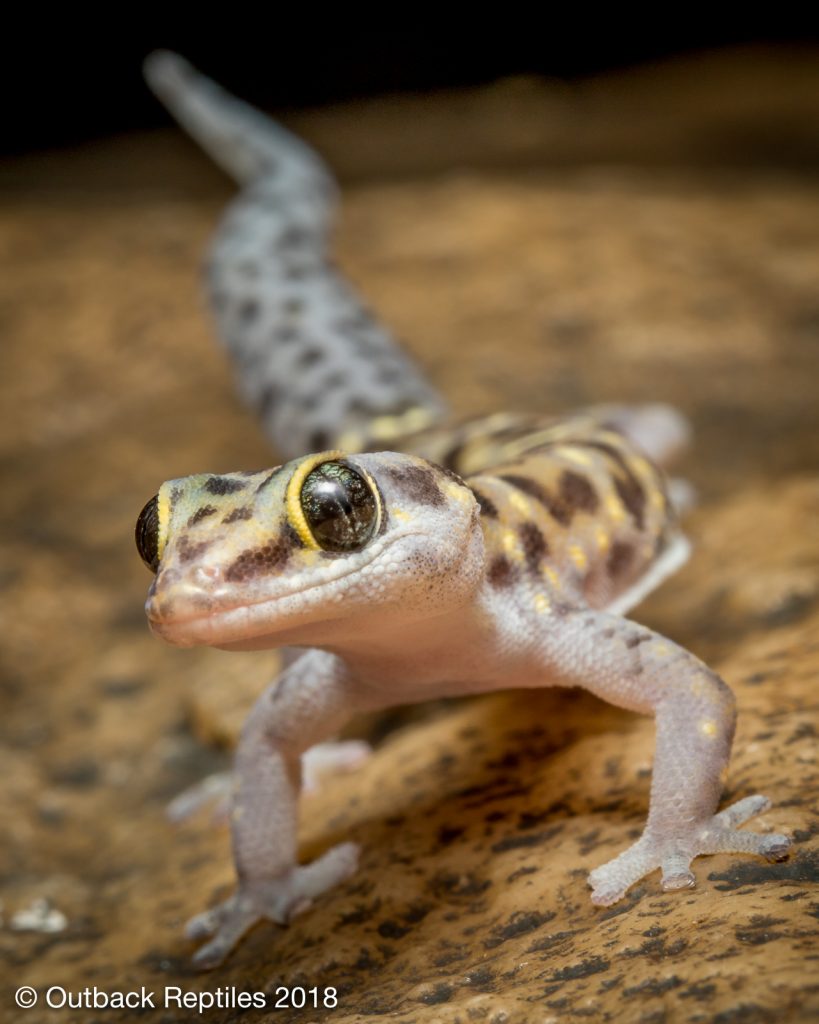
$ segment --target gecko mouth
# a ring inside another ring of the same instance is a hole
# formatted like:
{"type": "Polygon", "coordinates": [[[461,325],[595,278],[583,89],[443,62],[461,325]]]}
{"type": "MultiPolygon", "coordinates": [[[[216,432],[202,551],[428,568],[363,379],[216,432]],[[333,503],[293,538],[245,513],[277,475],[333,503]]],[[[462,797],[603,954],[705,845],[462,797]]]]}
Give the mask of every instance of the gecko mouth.
{"type": "MultiPolygon", "coordinates": [[[[343,581],[347,578],[363,571],[392,546],[407,537],[423,535],[419,530],[405,531],[381,543],[366,561],[357,563],[343,572],[279,594],[264,596],[254,601],[244,600],[231,604],[214,607],[213,598],[188,614],[174,614],[174,592],[160,599],[150,594],[146,604],[146,614],[151,632],[177,646],[217,645],[273,635],[309,621],[342,617],[344,601],[323,603],[317,593],[343,581]],[[324,614],[316,615],[318,605],[324,614]]],[[[190,597],[185,603],[190,607],[190,597]]]]}

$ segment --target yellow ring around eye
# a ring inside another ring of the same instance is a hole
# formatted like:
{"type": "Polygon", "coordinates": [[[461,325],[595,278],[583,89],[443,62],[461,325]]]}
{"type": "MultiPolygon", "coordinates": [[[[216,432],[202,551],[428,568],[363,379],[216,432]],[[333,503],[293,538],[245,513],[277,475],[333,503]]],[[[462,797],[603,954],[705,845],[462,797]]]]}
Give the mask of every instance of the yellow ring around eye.
{"type": "MultiPolygon", "coordinates": [[[[307,548],[314,550],[323,550],[314,537],[308,524],[301,505],[301,491],[307,476],[318,466],[326,462],[341,461],[347,463],[347,458],[342,450],[332,450],[307,457],[299,464],[288,484],[285,496],[285,505],[288,521],[307,548]]],[[[376,521],[371,536],[376,536],[379,532],[382,520],[382,501],[380,492],[374,480],[368,472],[358,465],[350,466],[365,479],[371,490],[376,502],[376,521]]]]}
{"type": "Polygon", "coordinates": [[[170,516],[170,508],[169,485],[166,483],[161,486],[157,496],[157,516],[158,520],[157,541],[157,561],[161,561],[167,539],[170,516]]]}
{"type": "Polygon", "coordinates": [[[313,536],[303,512],[301,505],[301,490],[306,478],[312,470],[322,463],[343,457],[343,452],[336,450],[332,450],[307,457],[297,467],[288,484],[285,497],[285,504],[288,521],[306,547],[316,550],[322,549],[313,536]]]}

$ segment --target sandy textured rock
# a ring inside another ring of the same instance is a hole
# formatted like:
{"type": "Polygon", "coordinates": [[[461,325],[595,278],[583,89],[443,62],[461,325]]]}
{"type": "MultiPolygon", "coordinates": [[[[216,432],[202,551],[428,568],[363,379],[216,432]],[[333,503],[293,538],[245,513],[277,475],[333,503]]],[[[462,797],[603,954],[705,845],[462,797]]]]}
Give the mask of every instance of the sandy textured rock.
{"type": "MultiPolygon", "coordinates": [[[[819,303],[819,166],[808,143],[819,123],[816,63],[791,56],[766,109],[748,107],[748,82],[771,81],[771,66],[730,58],[716,107],[705,103],[700,64],[627,76],[594,93],[504,86],[479,97],[430,99],[431,121],[456,135],[470,109],[468,151],[494,165],[492,174],[445,165],[420,136],[403,181],[366,176],[379,159],[355,164],[359,134],[332,142],[351,180],[338,243],[342,260],[462,413],[509,407],[562,409],[588,400],[671,400],[693,417],[698,445],[683,467],[702,495],[688,526],[697,548],[692,563],[641,609],[640,617],[710,660],[737,690],[740,719],[726,800],[762,789],[775,805],[751,827],[792,832],[796,851],[784,865],[726,855],[697,861],[698,889],[664,896],[653,876],[606,912],[590,906],[585,873],[631,841],[645,816],[653,738],[651,723],[573,692],[509,694],[361,724],[380,744],[369,765],[306,799],[302,837],[305,858],[346,836],[365,847],[360,873],[285,931],[260,926],[220,972],[203,978],[191,973],[181,924],[231,883],[227,836],[203,818],[176,830],[163,819],[168,798],[223,764],[245,705],[276,670],[276,656],[171,650],[148,637],[141,609],[148,576],[132,551],[132,522],[160,480],[193,471],[259,467],[274,459],[238,402],[201,310],[195,269],[228,188],[174,135],[125,139],[8,165],[0,175],[13,201],[0,205],[0,309],[5,327],[0,399],[2,648],[0,755],[1,1016],[14,1021],[12,990],[18,985],[102,988],[274,989],[277,984],[339,987],[336,1011],[259,1013],[252,1019],[362,1021],[382,1013],[404,1022],[614,1020],[750,1023],[809,1019],[819,1011],[816,679],[819,662],[819,303]],[[507,171],[480,139],[510,139],[511,124],[532,125],[561,110],[560,132],[512,155],[507,171]],[[8,922],[38,899],[46,899],[68,919],[63,932],[14,932],[8,922]],[[646,123],[665,124],[675,109],[659,163],[646,159],[646,123]],[[716,129],[725,160],[697,158],[716,129]],[[645,110],[640,147],[633,147],[637,109],[645,110]],[[788,95],[799,116],[788,136],[788,95]]],[[[337,126],[407,124],[408,106],[386,102],[337,112],[337,126]]],[[[301,123],[328,138],[334,114],[301,123]]],[[[201,1019],[232,1022],[240,1015],[224,1008],[201,1019]]],[[[36,1009],[18,1014],[31,1024],[52,1017],[36,1009]]]]}

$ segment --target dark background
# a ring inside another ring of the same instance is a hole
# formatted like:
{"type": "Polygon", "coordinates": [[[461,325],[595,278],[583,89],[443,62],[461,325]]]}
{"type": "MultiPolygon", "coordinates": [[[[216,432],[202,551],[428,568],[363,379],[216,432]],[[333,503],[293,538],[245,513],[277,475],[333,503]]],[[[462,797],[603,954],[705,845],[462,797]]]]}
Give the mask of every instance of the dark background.
{"type": "Polygon", "coordinates": [[[145,55],[159,46],[177,50],[218,81],[229,81],[233,91],[266,108],[284,110],[391,92],[428,90],[489,82],[503,76],[532,74],[567,80],[691,52],[734,46],[802,46],[819,40],[815,16],[788,22],[779,12],[766,22],[723,25],[711,20],[705,25],[665,17],[663,24],[652,24],[647,17],[630,24],[619,16],[603,22],[595,11],[587,11],[584,23],[557,22],[554,11],[545,7],[537,15],[545,25],[523,20],[495,31],[444,31],[433,29],[358,30],[348,22],[333,28],[318,11],[313,24],[281,24],[272,8],[264,9],[259,22],[246,12],[224,25],[201,12],[196,29],[174,27],[161,18],[153,28],[140,12],[117,8],[121,26],[98,23],[58,25],[44,15],[42,26],[9,31],[0,63],[0,87],[6,100],[0,151],[8,154],[65,145],[136,128],[148,128],[167,123],[167,117],[142,84],[139,67],[145,55]]]}

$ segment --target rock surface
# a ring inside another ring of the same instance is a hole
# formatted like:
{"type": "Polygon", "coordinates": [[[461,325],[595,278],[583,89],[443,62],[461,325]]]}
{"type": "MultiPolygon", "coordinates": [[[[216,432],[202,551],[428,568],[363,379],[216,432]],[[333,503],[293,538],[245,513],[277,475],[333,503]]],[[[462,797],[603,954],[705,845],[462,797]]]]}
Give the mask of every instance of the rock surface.
{"type": "MultiPolygon", "coordinates": [[[[655,69],[578,91],[505,85],[483,93],[428,100],[429,118],[397,181],[386,140],[406,137],[407,101],[388,101],[301,118],[305,135],[326,138],[350,180],[339,236],[340,259],[462,413],[514,407],[561,409],[592,400],[672,400],[693,417],[698,444],[684,467],[702,498],[688,525],[697,550],[691,564],[639,610],[638,617],[706,657],[735,688],[741,712],[726,800],[763,790],[774,805],[750,827],[792,832],[795,854],[783,865],[726,855],[696,861],[697,889],[666,896],[653,876],[608,911],[591,907],[584,875],[631,840],[646,814],[653,724],[577,693],[511,693],[360,726],[381,740],[372,761],[305,800],[301,851],[306,858],[346,836],[365,847],[359,874],[284,931],[260,926],[221,970],[205,978],[191,972],[181,924],[231,885],[227,835],[202,818],[179,830],[165,823],[162,808],[183,787],[222,765],[244,708],[275,670],[277,656],[170,650],[147,636],[141,608],[147,577],[131,547],[132,521],[161,480],[189,472],[259,467],[273,461],[249,415],[240,408],[202,312],[195,271],[228,187],[176,134],[136,137],[8,164],[2,173],[0,306],[4,324],[2,391],[2,654],[0,744],[1,1013],[13,1021],[16,986],[101,989],[275,990],[276,985],[338,987],[338,1009],[256,1011],[252,1019],[353,1022],[385,1014],[398,1021],[511,1023],[570,1019],[750,1023],[813,1019],[819,1010],[816,682],[819,662],[819,159],[808,143],[819,125],[816,61],[748,54],[711,60],[711,94],[696,63],[655,69]],[[441,163],[430,124],[463,141],[471,169],[441,163]],[[511,126],[547,123],[560,128],[516,146],[511,126]],[[749,83],[767,82],[768,108],[748,106],[749,83]],[[39,931],[14,930],[38,899],[49,903],[30,914],[39,931]],[[665,125],[655,150],[646,143],[649,124],[665,125]]],[[[238,1021],[239,1010],[213,1008],[201,1020],[238,1021]]],[[[55,1019],[40,1005],[19,1020],[55,1019]]],[[[97,1019],[79,1009],[59,1016],[63,1021],[97,1019]]]]}

